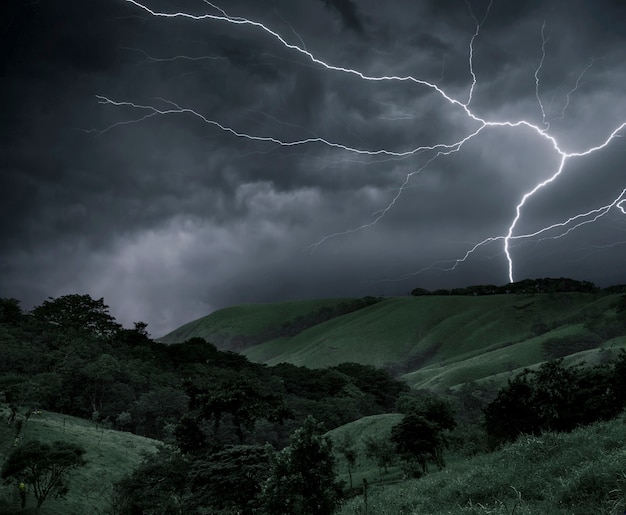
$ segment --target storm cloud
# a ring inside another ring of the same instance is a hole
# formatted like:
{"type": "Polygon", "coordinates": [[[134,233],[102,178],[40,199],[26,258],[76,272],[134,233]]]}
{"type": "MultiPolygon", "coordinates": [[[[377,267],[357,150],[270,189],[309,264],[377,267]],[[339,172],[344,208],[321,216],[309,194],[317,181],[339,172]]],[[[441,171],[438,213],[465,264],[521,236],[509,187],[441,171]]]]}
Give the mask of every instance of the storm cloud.
{"type": "MultiPolygon", "coordinates": [[[[366,80],[356,74],[325,68],[257,26],[220,20],[158,17],[126,0],[43,0],[4,4],[1,24],[9,42],[2,50],[0,85],[4,102],[0,132],[0,296],[19,298],[27,310],[50,296],[84,292],[105,300],[122,323],[145,320],[156,337],[190,320],[230,304],[314,297],[405,294],[417,286],[431,289],[510,280],[503,241],[524,195],[559,170],[562,153],[579,153],[603,144],[626,119],[626,28],[622,2],[502,1],[443,2],[303,0],[299,2],[238,0],[218,5],[234,20],[257,21],[324,63],[374,77],[412,77],[419,80],[366,80]],[[527,123],[516,127],[486,126],[454,153],[439,147],[402,156],[388,154],[461,141],[482,128],[482,121],[527,123]],[[460,261],[478,242],[497,237],[460,261]]],[[[590,220],[626,188],[623,129],[602,150],[566,160],[561,175],[526,200],[509,244],[516,281],[527,277],[568,276],[605,285],[626,282],[623,267],[626,245],[626,215],[615,205],[596,220],[566,232],[579,222],[590,220]],[[592,214],[533,237],[515,239],[583,214],[592,214]]],[[[154,12],[225,16],[205,1],[144,0],[154,12]]]]}

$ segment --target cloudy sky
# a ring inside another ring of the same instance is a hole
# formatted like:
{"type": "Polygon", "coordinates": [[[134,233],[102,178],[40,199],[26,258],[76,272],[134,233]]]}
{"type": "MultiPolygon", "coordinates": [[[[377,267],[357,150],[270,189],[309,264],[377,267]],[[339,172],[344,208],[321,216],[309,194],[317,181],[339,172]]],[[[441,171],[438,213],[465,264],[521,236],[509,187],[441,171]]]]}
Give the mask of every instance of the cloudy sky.
{"type": "Polygon", "coordinates": [[[0,25],[5,40],[0,55],[1,118],[0,137],[0,296],[19,298],[26,309],[68,292],[103,297],[121,323],[144,320],[156,337],[187,321],[232,304],[320,297],[405,294],[417,286],[431,289],[550,276],[567,276],[606,285],[626,282],[626,201],[626,140],[626,9],[620,0],[487,1],[483,0],[297,0],[92,0],[10,0],[1,4],[0,25]]]}

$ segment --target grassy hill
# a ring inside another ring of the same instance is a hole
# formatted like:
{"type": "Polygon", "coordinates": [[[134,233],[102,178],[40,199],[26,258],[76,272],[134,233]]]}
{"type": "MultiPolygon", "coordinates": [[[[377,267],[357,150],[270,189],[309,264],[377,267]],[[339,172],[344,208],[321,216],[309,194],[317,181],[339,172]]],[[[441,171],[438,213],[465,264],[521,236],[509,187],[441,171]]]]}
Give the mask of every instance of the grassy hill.
{"type": "Polygon", "coordinates": [[[314,312],[323,307],[331,308],[349,299],[318,299],[276,303],[239,305],[218,310],[209,315],[190,322],[178,328],[157,340],[163,343],[178,343],[194,337],[204,338],[214,344],[222,350],[227,350],[236,345],[239,338],[254,336],[269,329],[280,327],[283,323],[291,321],[299,316],[314,312]]]}
{"type": "MultiPolygon", "coordinates": [[[[64,499],[49,499],[42,505],[41,514],[82,515],[111,513],[112,485],[123,476],[131,472],[140,462],[145,454],[155,452],[159,442],[129,433],[104,429],[87,420],[44,411],[39,415],[34,415],[25,423],[20,436],[20,441],[36,439],[46,442],[58,440],[74,442],[84,447],[87,451],[84,457],[87,462],[86,466],[76,469],[71,476],[68,496],[64,499]]],[[[11,451],[15,442],[15,426],[9,426],[4,422],[8,413],[8,407],[0,408],[0,463],[4,462],[5,458],[11,451]]],[[[18,513],[20,504],[18,492],[16,485],[1,485],[0,490],[0,513],[18,513]]],[[[27,507],[34,507],[35,503],[34,495],[30,492],[27,507]]]]}
{"type": "MultiPolygon", "coordinates": [[[[349,474],[348,465],[345,459],[336,449],[346,433],[355,444],[357,455],[356,466],[352,476],[354,486],[359,486],[364,478],[369,482],[380,481],[380,471],[376,464],[365,458],[365,450],[364,439],[371,438],[377,439],[382,438],[389,439],[391,432],[391,428],[402,420],[403,415],[398,413],[383,414],[365,417],[332,430],[327,433],[333,443],[333,448],[337,465],[338,478],[348,484],[349,480],[349,474]]],[[[388,481],[397,480],[402,477],[402,472],[398,466],[391,466],[383,480],[388,481]]]]}
{"type": "MultiPolygon", "coordinates": [[[[446,468],[441,471],[434,471],[420,479],[402,481],[392,485],[370,485],[368,493],[368,513],[380,515],[416,514],[447,515],[453,514],[484,515],[490,514],[505,515],[549,514],[560,515],[619,514],[626,512],[626,441],[623,436],[626,422],[626,414],[615,420],[599,423],[562,434],[547,433],[540,437],[525,436],[495,452],[466,459],[450,459],[446,468]]],[[[365,514],[363,496],[348,501],[337,511],[338,515],[365,514]]]]}
{"type": "MultiPolygon", "coordinates": [[[[547,347],[551,342],[561,340],[566,342],[565,348],[559,348],[560,355],[565,356],[584,351],[589,359],[597,360],[599,347],[626,348],[626,337],[600,338],[591,333],[584,323],[612,313],[619,295],[580,293],[555,293],[551,294],[510,294],[475,296],[458,296],[454,295],[388,298],[371,306],[320,323],[293,336],[283,336],[248,347],[242,351],[250,360],[270,364],[284,362],[316,368],[329,366],[348,361],[393,368],[415,386],[442,389],[473,380],[481,380],[499,374],[504,377],[516,370],[553,358],[547,347]]],[[[237,335],[250,334],[273,325],[277,325],[330,303],[338,303],[341,299],[235,306],[187,324],[160,341],[179,341],[185,337],[198,336],[217,344],[237,335]]]]}

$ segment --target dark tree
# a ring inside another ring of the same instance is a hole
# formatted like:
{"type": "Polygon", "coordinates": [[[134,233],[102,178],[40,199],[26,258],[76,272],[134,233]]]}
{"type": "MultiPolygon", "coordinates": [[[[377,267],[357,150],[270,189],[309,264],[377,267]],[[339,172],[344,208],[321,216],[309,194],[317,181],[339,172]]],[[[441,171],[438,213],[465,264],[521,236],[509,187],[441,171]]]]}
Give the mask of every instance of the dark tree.
{"type": "Polygon", "coordinates": [[[522,434],[540,434],[540,424],[539,415],[533,399],[533,386],[530,380],[530,371],[526,370],[508,382],[507,386],[503,387],[492,402],[488,404],[484,410],[484,419],[490,446],[495,447],[500,444],[508,441],[512,441],[522,434]]]}
{"type": "Polygon", "coordinates": [[[55,299],[51,297],[42,304],[31,311],[33,318],[42,323],[45,327],[68,333],[79,333],[88,334],[100,337],[110,337],[119,331],[121,327],[108,312],[109,307],[104,304],[103,298],[94,301],[89,295],[69,294],[55,299]]]}
{"type": "Polygon", "coordinates": [[[433,425],[437,436],[437,444],[432,447],[430,454],[439,468],[445,467],[445,462],[443,454],[444,449],[448,444],[448,439],[449,431],[453,430],[456,426],[455,412],[450,402],[439,396],[431,392],[423,391],[417,391],[410,394],[403,394],[398,400],[396,404],[396,409],[402,413],[419,415],[433,425]]]}
{"type": "Polygon", "coordinates": [[[18,325],[22,321],[23,315],[20,305],[20,301],[16,299],[12,298],[0,298],[0,323],[10,325],[18,325]]]}
{"type": "Polygon", "coordinates": [[[442,431],[435,423],[430,421],[423,416],[415,412],[411,412],[404,417],[402,421],[392,427],[391,440],[395,445],[397,452],[409,462],[414,460],[421,466],[423,474],[428,471],[427,462],[429,458],[434,458],[437,462],[438,450],[443,444],[442,431]]]}
{"type": "Polygon", "coordinates": [[[556,360],[543,364],[534,374],[532,384],[533,388],[532,399],[539,421],[539,431],[570,431],[576,426],[580,419],[580,411],[582,407],[576,403],[579,386],[578,381],[580,369],[563,367],[562,360],[556,360]]]}
{"type": "Polygon", "coordinates": [[[207,436],[202,430],[198,422],[193,416],[185,415],[180,420],[175,429],[174,434],[175,439],[180,451],[184,454],[197,454],[205,451],[208,447],[207,436]]]}
{"type": "Polygon", "coordinates": [[[281,422],[290,415],[289,411],[285,406],[280,395],[272,391],[257,378],[250,374],[223,370],[219,373],[215,373],[207,385],[197,386],[189,382],[186,386],[190,399],[190,407],[199,420],[212,420],[216,435],[224,416],[229,414],[238,443],[243,444],[247,434],[253,431],[257,420],[264,419],[273,422],[281,422]]]}
{"type": "Polygon", "coordinates": [[[85,464],[83,457],[85,449],[80,446],[70,442],[56,441],[50,444],[34,440],[25,443],[16,448],[9,456],[2,468],[1,477],[6,480],[11,478],[30,486],[37,501],[36,508],[38,512],[45,500],[51,496],[62,497],[66,495],[69,489],[67,478],[69,471],[85,464]]]}
{"type": "Polygon", "coordinates": [[[162,448],[157,453],[146,458],[138,468],[130,475],[123,478],[115,486],[117,496],[118,512],[128,515],[183,513],[183,505],[188,479],[189,462],[178,453],[162,448]]]}
{"type": "Polygon", "coordinates": [[[334,469],[335,465],[330,438],[323,435],[324,430],[311,416],[305,420],[303,427],[294,432],[289,446],[274,456],[270,476],[264,487],[262,498],[265,509],[270,513],[279,513],[285,515],[329,515],[333,513],[341,494],[340,485],[336,482],[334,469]]]}
{"type": "Polygon", "coordinates": [[[199,456],[195,458],[190,469],[188,484],[190,491],[190,499],[194,505],[187,508],[204,507],[213,510],[225,510],[231,513],[239,513],[244,514],[257,513],[260,506],[259,499],[262,487],[269,475],[271,447],[247,446],[239,445],[226,448],[218,452],[203,457],[199,456]]]}

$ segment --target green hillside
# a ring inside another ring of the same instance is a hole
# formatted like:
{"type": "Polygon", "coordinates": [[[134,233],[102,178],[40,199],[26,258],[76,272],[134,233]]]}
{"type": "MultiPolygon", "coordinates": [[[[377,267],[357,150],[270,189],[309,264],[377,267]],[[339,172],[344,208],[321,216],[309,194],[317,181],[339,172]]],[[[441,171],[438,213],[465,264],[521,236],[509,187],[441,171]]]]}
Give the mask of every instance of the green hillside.
{"type": "MultiPolygon", "coordinates": [[[[360,485],[364,478],[369,481],[376,481],[380,479],[380,470],[371,460],[367,459],[364,440],[369,438],[389,440],[392,427],[401,421],[405,415],[398,413],[387,413],[379,415],[368,416],[349,423],[332,430],[327,433],[333,443],[333,448],[337,466],[338,478],[348,484],[349,480],[349,472],[348,463],[338,450],[341,442],[346,436],[353,441],[357,454],[355,469],[352,475],[353,485],[360,485]]],[[[388,472],[385,476],[385,481],[393,480],[402,477],[402,472],[398,466],[390,466],[388,472]]]]}
{"type": "MultiPolygon", "coordinates": [[[[623,513],[626,508],[626,472],[624,460],[626,453],[626,442],[623,436],[626,419],[623,415],[617,419],[577,429],[570,433],[547,433],[539,437],[525,436],[495,452],[476,456],[469,459],[450,459],[446,468],[440,471],[434,470],[420,479],[405,480],[391,485],[370,485],[368,492],[368,513],[380,515],[417,514],[448,515],[452,514],[483,515],[540,514],[569,515],[610,514],[623,513]]],[[[353,515],[365,513],[363,495],[348,501],[337,511],[337,515],[353,515]]],[[[358,468],[355,477],[360,473],[358,468]]]]}
{"type": "MultiPolygon", "coordinates": [[[[406,377],[409,383],[417,387],[443,388],[500,374],[508,375],[512,371],[554,358],[584,351],[593,360],[597,360],[597,352],[589,349],[603,346],[615,348],[626,347],[626,336],[599,336],[590,331],[590,324],[614,313],[614,306],[620,295],[573,293],[545,294],[506,294],[477,296],[453,295],[388,298],[368,307],[325,321],[291,336],[283,336],[245,348],[243,352],[250,360],[272,365],[284,362],[316,368],[326,367],[349,361],[378,366],[387,366],[406,377]],[[552,344],[566,347],[557,349],[558,355],[551,355],[546,347],[552,344]]],[[[185,335],[202,337],[214,343],[224,341],[230,335],[252,334],[261,328],[279,324],[340,299],[236,307],[225,309],[185,325],[162,340],[172,341],[185,335]]]]}
{"type": "Polygon", "coordinates": [[[354,299],[317,299],[275,303],[239,305],[221,309],[199,319],[190,322],[156,340],[163,343],[178,343],[194,337],[204,338],[214,344],[221,349],[229,349],[238,344],[238,340],[246,337],[255,336],[267,330],[280,327],[283,323],[291,321],[297,317],[314,312],[321,308],[326,307],[332,308],[345,301],[354,299]]]}
{"type": "MultiPolygon", "coordinates": [[[[84,456],[88,464],[73,471],[69,484],[69,493],[66,499],[49,499],[42,505],[41,514],[74,515],[112,513],[112,485],[123,476],[133,471],[145,454],[156,452],[158,441],[132,434],[97,427],[94,423],[78,418],[44,411],[39,415],[33,415],[24,424],[20,437],[20,441],[35,439],[45,442],[60,440],[76,443],[84,447],[87,451],[84,456]]],[[[0,408],[0,464],[4,461],[15,443],[15,428],[4,423],[9,411],[7,407],[0,408]]],[[[18,513],[20,501],[16,485],[1,485],[0,490],[0,513],[18,513]]],[[[34,507],[35,498],[30,492],[27,507],[34,507]]]]}

